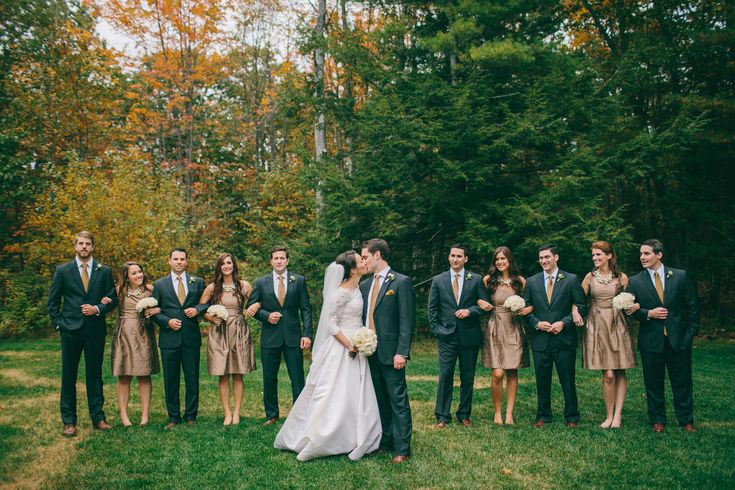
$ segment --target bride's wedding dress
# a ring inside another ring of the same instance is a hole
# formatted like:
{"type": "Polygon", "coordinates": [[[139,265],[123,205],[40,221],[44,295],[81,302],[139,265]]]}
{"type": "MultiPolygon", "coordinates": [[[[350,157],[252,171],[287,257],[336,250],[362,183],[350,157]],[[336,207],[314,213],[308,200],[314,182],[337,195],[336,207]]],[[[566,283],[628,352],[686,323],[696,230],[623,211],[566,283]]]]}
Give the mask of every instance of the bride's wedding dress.
{"type": "MultiPolygon", "coordinates": [[[[340,331],[349,338],[362,326],[362,297],[359,289],[349,290],[341,287],[333,288],[321,312],[329,317],[320,320],[319,329],[327,328],[329,335],[317,333],[313,362],[306,381],[306,386],[296,401],[275,440],[274,447],[297,452],[297,460],[304,461],[329,455],[346,454],[353,460],[357,460],[378,448],[382,432],[377,401],[371,378],[367,359],[360,353],[352,360],[347,350],[333,335],[340,331]]],[[[325,294],[328,281],[325,276],[325,294]]]]}

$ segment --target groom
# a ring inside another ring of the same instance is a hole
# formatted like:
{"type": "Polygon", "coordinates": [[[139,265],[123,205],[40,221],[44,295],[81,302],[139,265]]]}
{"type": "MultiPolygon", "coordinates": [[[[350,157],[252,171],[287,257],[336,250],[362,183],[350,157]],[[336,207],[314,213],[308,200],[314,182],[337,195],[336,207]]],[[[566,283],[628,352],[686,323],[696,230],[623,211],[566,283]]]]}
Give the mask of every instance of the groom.
{"type": "Polygon", "coordinates": [[[207,310],[209,304],[198,304],[204,288],[204,279],[190,275],[186,272],[187,262],[187,251],[182,248],[175,248],[170,253],[169,263],[171,270],[170,274],[154,282],[153,296],[158,302],[161,312],[152,318],[160,326],[159,344],[163,369],[165,398],[169,421],[164,428],[169,430],[183,421],[180,411],[180,376],[183,369],[185,384],[185,408],[183,419],[190,425],[195,423],[198,412],[199,374],[201,337],[199,327],[198,316],[207,310]]]}
{"type": "Polygon", "coordinates": [[[393,449],[394,453],[392,463],[401,463],[409,460],[412,422],[406,382],[405,370],[416,320],[415,315],[415,294],[410,278],[392,270],[387,262],[390,251],[387,243],[383,239],[375,238],[363,243],[361,256],[368,272],[373,274],[372,280],[365,280],[360,285],[363,298],[363,320],[367,327],[375,331],[378,339],[377,351],[368,358],[374,387],[379,408],[383,434],[380,446],[384,449],[393,449]]]}
{"type": "Polygon", "coordinates": [[[311,346],[312,328],[312,309],[304,277],[287,271],[289,261],[288,248],[281,246],[276,246],[271,249],[270,263],[272,267],[272,273],[260,278],[255,281],[254,289],[248,301],[248,308],[256,302],[261,305],[254,317],[262,323],[261,338],[261,361],[263,369],[263,391],[266,419],[264,426],[273,425],[279,418],[278,394],[278,373],[282,357],[284,358],[292,388],[292,399],[294,403],[305,386],[303,362],[303,351],[311,346]],[[303,334],[301,328],[303,322],[303,334]]]}

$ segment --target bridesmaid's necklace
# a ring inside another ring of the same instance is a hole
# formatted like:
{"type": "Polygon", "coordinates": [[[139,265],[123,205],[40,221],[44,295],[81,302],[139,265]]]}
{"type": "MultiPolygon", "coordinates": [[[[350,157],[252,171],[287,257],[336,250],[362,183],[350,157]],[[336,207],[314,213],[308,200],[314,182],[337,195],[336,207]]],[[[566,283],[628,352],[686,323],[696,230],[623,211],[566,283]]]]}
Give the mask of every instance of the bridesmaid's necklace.
{"type": "Polygon", "coordinates": [[[129,289],[126,291],[126,295],[127,297],[140,295],[143,291],[143,287],[141,286],[133,290],[129,289]]]}
{"type": "Polygon", "coordinates": [[[507,286],[511,286],[512,284],[512,278],[505,279],[501,278],[498,279],[498,284],[500,285],[507,286]]]}
{"type": "Polygon", "coordinates": [[[230,293],[236,291],[236,286],[234,283],[230,285],[224,284],[223,284],[222,288],[223,292],[228,292],[230,293]]]}
{"type": "Polygon", "coordinates": [[[612,283],[613,279],[612,273],[611,271],[608,275],[604,276],[600,273],[598,269],[595,269],[592,274],[598,281],[599,282],[603,284],[608,284],[612,283]]]}

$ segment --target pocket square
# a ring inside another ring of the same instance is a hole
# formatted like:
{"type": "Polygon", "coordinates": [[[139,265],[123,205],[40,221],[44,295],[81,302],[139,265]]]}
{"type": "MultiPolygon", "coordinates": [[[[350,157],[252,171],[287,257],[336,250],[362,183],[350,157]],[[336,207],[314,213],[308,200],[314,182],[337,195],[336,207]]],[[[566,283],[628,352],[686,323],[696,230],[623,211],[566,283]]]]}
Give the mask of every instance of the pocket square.
{"type": "Polygon", "coordinates": [[[388,290],[385,295],[388,296],[394,295],[395,293],[395,291],[393,290],[388,290]]]}

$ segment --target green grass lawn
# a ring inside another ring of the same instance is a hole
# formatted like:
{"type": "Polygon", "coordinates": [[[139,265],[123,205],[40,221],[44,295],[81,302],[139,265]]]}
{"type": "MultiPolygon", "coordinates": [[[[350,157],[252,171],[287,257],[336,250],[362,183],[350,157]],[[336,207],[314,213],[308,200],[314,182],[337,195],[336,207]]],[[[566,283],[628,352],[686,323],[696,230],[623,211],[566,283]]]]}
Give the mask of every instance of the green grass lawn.
{"type": "MultiPolygon", "coordinates": [[[[56,338],[49,340],[7,341],[0,343],[0,486],[65,488],[156,487],[270,487],[489,488],[590,487],[594,488],[657,487],[735,488],[735,342],[698,340],[694,350],[695,416],[700,432],[687,435],[676,426],[669,394],[669,426],[664,434],[652,434],[647,420],[641,368],[629,371],[629,391],[621,430],[602,430],[597,426],[604,417],[600,373],[577,369],[582,420],[578,431],[567,429],[561,421],[562,399],[558,385],[554,385],[553,404],[556,422],[541,429],[531,428],[535,411],[535,388],[532,369],[522,370],[514,427],[493,425],[488,369],[478,367],[472,429],[453,424],[442,432],[433,428],[437,365],[434,343],[426,341],[416,346],[408,368],[409,388],[414,424],[413,457],[407,464],[392,466],[388,454],[367,457],[355,463],[343,455],[299,464],[292,453],[276,451],[271,445],[279,426],[263,427],[261,371],[245,376],[246,396],[240,426],[223,427],[215,379],[206,373],[206,349],[203,345],[200,414],[197,425],[164,432],[165,415],[161,375],[154,376],[154,399],[151,424],[143,428],[123,428],[116,417],[115,380],[110,374],[108,344],[105,372],[106,413],[115,430],[103,433],[90,430],[82,381],[78,386],[80,433],[76,439],[63,439],[58,410],[58,391],[60,375],[60,346],[56,338]]],[[[284,366],[281,372],[280,394],[282,415],[290,408],[290,392],[284,366]]],[[[140,418],[136,384],[132,385],[131,418],[140,418]]],[[[454,410],[459,397],[455,388],[454,410]]]]}

